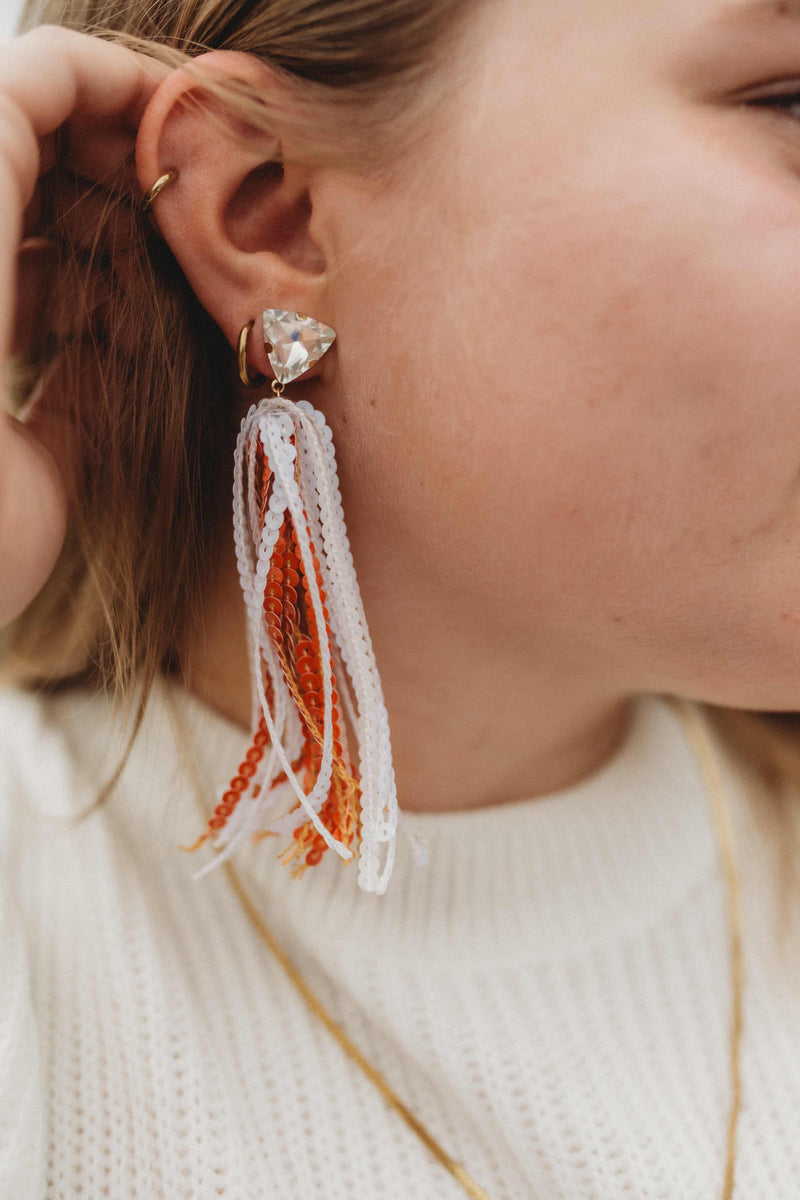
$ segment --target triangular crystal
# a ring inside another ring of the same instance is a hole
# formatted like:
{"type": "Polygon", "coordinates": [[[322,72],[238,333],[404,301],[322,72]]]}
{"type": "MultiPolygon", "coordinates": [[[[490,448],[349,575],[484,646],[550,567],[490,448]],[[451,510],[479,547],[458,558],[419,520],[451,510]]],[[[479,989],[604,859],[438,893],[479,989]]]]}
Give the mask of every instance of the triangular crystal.
{"type": "Polygon", "coordinates": [[[291,382],[315,364],[330,347],[336,337],[335,330],[303,314],[282,310],[270,310],[263,311],[264,341],[268,356],[278,382],[285,385],[291,382]]]}

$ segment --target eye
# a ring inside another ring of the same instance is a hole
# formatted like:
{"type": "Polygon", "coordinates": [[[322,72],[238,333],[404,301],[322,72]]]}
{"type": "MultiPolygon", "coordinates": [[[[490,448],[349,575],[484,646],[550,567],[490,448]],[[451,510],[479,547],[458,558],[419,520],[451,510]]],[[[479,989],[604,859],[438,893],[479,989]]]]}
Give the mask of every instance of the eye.
{"type": "Polygon", "coordinates": [[[740,102],[743,106],[766,108],[795,119],[800,120],[800,91],[796,80],[792,86],[796,90],[763,94],[746,98],[740,98],[740,102]]]}

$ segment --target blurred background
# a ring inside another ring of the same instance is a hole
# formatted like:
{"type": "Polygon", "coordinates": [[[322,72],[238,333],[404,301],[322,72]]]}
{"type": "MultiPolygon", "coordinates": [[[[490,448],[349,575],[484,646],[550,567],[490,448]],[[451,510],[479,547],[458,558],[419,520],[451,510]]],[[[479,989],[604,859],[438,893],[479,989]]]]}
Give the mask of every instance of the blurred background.
{"type": "Polygon", "coordinates": [[[0,0],[0,37],[7,37],[13,34],[17,18],[22,6],[22,0],[0,0]]]}

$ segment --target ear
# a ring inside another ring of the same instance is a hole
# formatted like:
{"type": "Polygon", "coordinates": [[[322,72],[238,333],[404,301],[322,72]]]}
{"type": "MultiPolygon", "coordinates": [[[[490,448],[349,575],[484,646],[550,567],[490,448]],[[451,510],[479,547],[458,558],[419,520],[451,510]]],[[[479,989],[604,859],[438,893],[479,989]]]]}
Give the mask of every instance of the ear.
{"type": "MultiPolygon", "coordinates": [[[[167,170],[176,169],[179,175],[160,192],[150,211],[197,297],[235,348],[242,325],[256,321],[247,345],[250,370],[273,376],[262,337],[261,311],[270,307],[307,313],[329,325],[331,299],[325,257],[310,235],[314,169],[296,161],[289,143],[247,126],[199,87],[190,74],[180,67],[161,82],[143,114],[136,141],[136,171],[143,193],[167,170]]],[[[192,66],[241,79],[277,95],[285,90],[265,64],[250,54],[234,51],[211,51],[192,59],[192,66]]],[[[304,378],[320,373],[319,363],[304,378]]]]}

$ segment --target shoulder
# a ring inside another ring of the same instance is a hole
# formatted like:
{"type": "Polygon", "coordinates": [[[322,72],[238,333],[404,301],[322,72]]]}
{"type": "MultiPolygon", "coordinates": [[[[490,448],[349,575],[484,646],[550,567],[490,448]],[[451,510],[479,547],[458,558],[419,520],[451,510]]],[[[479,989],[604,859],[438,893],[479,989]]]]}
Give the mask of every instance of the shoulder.
{"type": "Polygon", "coordinates": [[[36,787],[36,763],[41,764],[42,718],[39,696],[34,693],[6,685],[0,685],[0,851],[4,860],[14,849],[15,835],[19,835],[23,822],[20,818],[29,792],[36,787]]]}
{"type": "Polygon", "coordinates": [[[0,748],[2,752],[0,770],[9,769],[9,765],[16,762],[15,746],[19,746],[21,750],[29,748],[42,719],[41,694],[5,684],[0,684],[0,748]]]}
{"type": "Polygon", "coordinates": [[[22,834],[27,824],[38,817],[60,814],[73,808],[75,789],[74,753],[59,716],[69,701],[67,696],[50,697],[43,693],[0,684],[0,850],[5,855],[22,834]]]}

